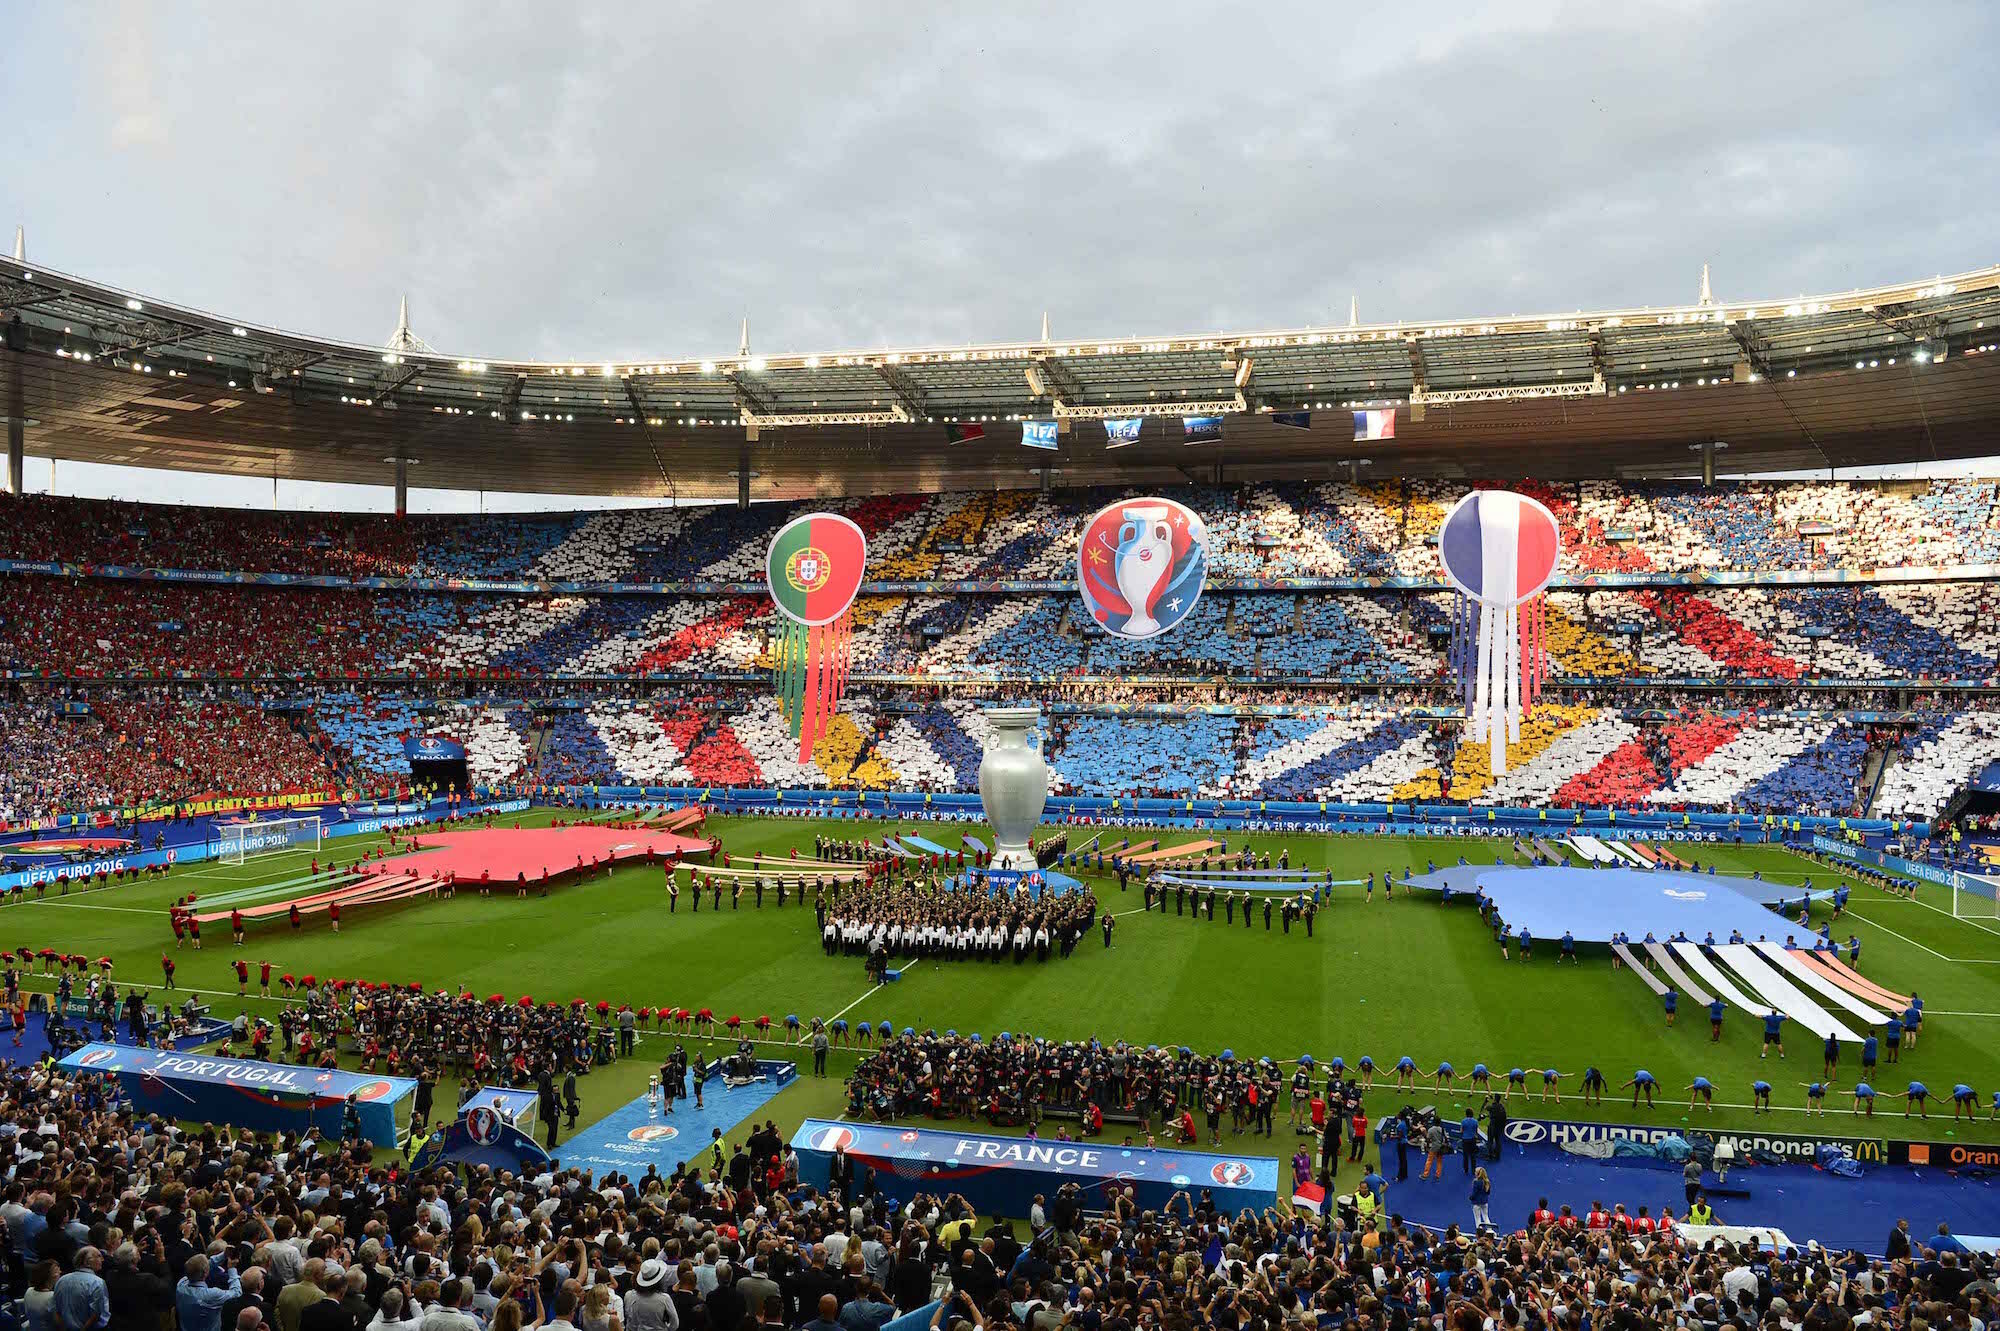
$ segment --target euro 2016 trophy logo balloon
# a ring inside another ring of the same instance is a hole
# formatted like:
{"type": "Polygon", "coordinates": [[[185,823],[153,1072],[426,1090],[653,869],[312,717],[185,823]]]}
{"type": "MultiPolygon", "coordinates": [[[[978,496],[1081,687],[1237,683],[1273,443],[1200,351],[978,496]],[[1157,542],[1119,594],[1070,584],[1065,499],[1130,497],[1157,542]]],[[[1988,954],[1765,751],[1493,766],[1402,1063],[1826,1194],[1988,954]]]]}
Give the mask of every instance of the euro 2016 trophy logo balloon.
{"type": "Polygon", "coordinates": [[[1459,595],[1453,610],[1451,664],[1463,692],[1470,739],[1490,742],[1490,770],[1495,776],[1506,772],[1506,743],[1519,740],[1521,718],[1530,711],[1547,674],[1545,591],[1555,574],[1561,549],[1560,528],[1547,508],[1533,499],[1508,491],[1481,491],[1465,496],[1448,514],[1438,534],[1442,570],[1459,595]]]}
{"type": "Polygon", "coordinates": [[[1097,513],[1085,528],[1078,556],[1079,587],[1084,604],[1094,621],[1114,636],[1135,640],[1150,639],[1174,627],[1191,612],[1203,589],[1208,561],[1208,531],[1201,517],[1174,500],[1150,497],[1111,504],[1097,513]]]}
{"type": "Polygon", "coordinates": [[[813,747],[834,714],[848,675],[850,630],[848,612],[858,591],[866,565],[866,537],[853,521],[837,514],[815,513],[790,521],[774,536],[767,557],[767,584],[773,601],[785,622],[775,644],[774,680],[791,734],[800,741],[800,762],[810,761],[813,747]]]}

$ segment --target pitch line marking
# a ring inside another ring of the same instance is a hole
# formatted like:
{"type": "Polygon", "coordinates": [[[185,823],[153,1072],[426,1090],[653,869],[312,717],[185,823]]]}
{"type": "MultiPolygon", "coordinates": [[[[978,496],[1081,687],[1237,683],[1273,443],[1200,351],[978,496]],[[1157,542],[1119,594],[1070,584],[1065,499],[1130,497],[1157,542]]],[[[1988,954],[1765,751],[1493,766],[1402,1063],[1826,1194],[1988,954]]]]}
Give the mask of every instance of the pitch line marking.
{"type": "Polygon", "coordinates": [[[844,1015],[847,1011],[851,1010],[869,997],[873,995],[879,986],[871,986],[871,988],[826,1019],[826,1023],[830,1025],[832,1021],[844,1015]]]}
{"type": "Polygon", "coordinates": [[[1941,960],[1955,964],[1977,964],[2000,965],[2000,959],[1965,959],[1949,957],[1891,928],[1855,911],[1850,911],[1855,917],[1900,939],[1941,960]]]}

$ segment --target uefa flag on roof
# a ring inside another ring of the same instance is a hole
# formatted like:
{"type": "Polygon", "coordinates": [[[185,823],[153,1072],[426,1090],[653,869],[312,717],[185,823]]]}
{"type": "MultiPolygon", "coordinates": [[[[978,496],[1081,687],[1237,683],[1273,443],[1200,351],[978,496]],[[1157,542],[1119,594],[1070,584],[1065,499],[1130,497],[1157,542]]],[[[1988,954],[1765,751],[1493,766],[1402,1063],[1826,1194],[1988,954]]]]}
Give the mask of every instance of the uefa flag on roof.
{"type": "Polygon", "coordinates": [[[1107,441],[1106,446],[1107,450],[1126,446],[1139,441],[1144,423],[1144,417],[1112,418],[1103,421],[1107,441]]]}
{"type": "Polygon", "coordinates": [[[1354,425],[1353,438],[1356,442],[1395,438],[1396,412],[1392,409],[1354,411],[1353,415],[1354,425]]]}

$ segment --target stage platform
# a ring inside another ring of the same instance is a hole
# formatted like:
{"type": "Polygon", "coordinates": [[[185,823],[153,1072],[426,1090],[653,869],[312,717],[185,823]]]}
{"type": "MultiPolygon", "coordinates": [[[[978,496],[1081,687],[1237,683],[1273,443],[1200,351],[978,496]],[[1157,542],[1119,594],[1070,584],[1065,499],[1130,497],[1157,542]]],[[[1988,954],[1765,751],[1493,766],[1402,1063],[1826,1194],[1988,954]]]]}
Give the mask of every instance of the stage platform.
{"type": "Polygon", "coordinates": [[[960,888],[981,884],[992,894],[1011,893],[1018,888],[1024,888],[1034,897],[1046,893],[1060,896],[1084,888],[1080,880],[1052,869],[1043,868],[1032,870],[974,869],[964,871],[947,880],[950,886],[960,888]]]}
{"type": "Polygon", "coordinates": [[[1809,945],[1812,930],[1776,914],[1772,908],[1781,902],[1792,906],[1808,894],[1800,887],[1740,877],[1630,868],[1590,869],[1571,867],[1534,868],[1467,864],[1411,878],[1409,885],[1471,898],[1475,889],[1483,891],[1509,925],[1549,942],[1570,931],[1579,942],[1608,943],[1616,932],[1641,941],[1649,931],[1660,942],[1682,933],[1699,944],[1711,931],[1720,942],[1736,930],[1752,943],[1761,938],[1781,944],[1789,934],[1809,945]]]}
{"type": "Polygon", "coordinates": [[[585,866],[646,861],[650,857],[689,856],[708,852],[707,841],[656,830],[613,828],[591,824],[539,829],[489,829],[421,834],[416,839],[417,850],[366,864],[367,873],[412,874],[435,879],[454,873],[460,888],[476,883],[487,873],[494,885],[514,884],[519,876],[536,885],[545,875],[553,881],[575,875],[580,859],[585,866]]]}

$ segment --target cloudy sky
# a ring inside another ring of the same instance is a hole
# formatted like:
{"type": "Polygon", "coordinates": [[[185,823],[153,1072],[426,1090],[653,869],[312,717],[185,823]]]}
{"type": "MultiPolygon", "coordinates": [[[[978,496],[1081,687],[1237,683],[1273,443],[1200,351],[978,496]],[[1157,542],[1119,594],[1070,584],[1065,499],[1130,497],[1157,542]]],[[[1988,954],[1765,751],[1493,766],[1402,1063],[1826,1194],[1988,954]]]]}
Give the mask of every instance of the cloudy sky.
{"type": "Polygon", "coordinates": [[[386,338],[404,292],[418,333],[447,353],[595,360],[685,357],[733,351],[742,318],[764,353],[1028,337],[1046,311],[1058,336],[1150,334],[1345,320],[1351,295],[1366,319],[1454,317],[1688,301],[1707,262],[1721,298],[1765,298],[1909,279],[2000,262],[2000,145],[1991,90],[2000,8],[1989,4],[1493,4],[1226,6],[1161,3],[885,5],[167,5],[111,0],[16,9],[0,68],[20,133],[0,153],[0,221],[25,224],[31,260],[262,324],[366,341],[386,338]]]}

